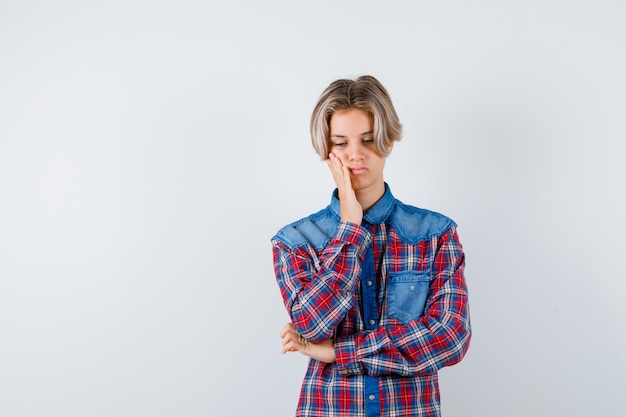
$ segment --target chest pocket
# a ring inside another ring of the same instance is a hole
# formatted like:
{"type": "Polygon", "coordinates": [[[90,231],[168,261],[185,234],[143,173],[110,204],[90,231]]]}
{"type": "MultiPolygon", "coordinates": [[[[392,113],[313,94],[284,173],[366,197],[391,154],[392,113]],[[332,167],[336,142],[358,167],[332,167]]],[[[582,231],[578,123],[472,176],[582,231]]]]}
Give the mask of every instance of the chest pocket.
{"type": "Polygon", "coordinates": [[[389,316],[403,323],[408,323],[409,321],[419,319],[423,314],[426,300],[429,289],[430,277],[429,272],[422,272],[407,271],[390,274],[389,278],[387,291],[389,316]]]}

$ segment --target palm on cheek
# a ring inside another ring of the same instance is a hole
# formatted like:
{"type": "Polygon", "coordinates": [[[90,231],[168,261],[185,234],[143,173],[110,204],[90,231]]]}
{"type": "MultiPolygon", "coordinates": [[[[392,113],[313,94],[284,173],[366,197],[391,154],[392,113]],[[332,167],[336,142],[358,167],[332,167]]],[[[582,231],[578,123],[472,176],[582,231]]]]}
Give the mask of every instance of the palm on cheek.
{"type": "Polygon", "coordinates": [[[327,162],[335,183],[338,189],[341,211],[341,215],[342,221],[353,222],[351,223],[360,224],[363,216],[363,209],[357,199],[356,194],[352,186],[349,169],[343,165],[341,159],[331,152],[328,157],[327,162]]]}

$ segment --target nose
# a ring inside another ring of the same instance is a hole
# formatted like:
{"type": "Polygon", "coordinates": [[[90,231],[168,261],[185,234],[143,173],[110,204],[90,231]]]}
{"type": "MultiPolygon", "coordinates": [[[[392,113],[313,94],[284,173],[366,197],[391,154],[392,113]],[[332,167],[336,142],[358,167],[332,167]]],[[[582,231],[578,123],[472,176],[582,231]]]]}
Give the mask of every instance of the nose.
{"type": "Polygon", "coordinates": [[[349,144],[347,150],[347,155],[349,160],[352,161],[359,161],[363,160],[364,156],[363,155],[363,146],[360,142],[356,142],[356,141],[349,144]]]}

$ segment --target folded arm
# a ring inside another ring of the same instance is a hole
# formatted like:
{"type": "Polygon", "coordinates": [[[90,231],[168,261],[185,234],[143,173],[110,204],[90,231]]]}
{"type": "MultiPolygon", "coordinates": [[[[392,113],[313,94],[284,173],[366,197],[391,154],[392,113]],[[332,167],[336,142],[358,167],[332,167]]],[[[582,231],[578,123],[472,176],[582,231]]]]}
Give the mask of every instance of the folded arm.
{"type": "Polygon", "coordinates": [[[334,339],[334,348],[339,372],[346,375],[356,374],[383,375],[393,374],[407,376],[430,373],[460,361],[468,349],[471,333],[467,295],[467,289],[463,273],[464,267],[464,255],[455,230],[450,230],[439,239],[439,246],[434,263],[434,277],[430,284],[429,294],[423,316],[416,320],[404,323],[394,320],[388,325],[347,337],[334,339]]]}
{"type": "Polygon", "coordinates": [[[367,230],[353,223],[341,222],[338,226],[335,236],[331,239],[319,256],[308,245],[292,248],[286,243],[276,238],[272,241],[273,249],[274,269],[283,300],[294,328],[310,342],[318,343],[332,338],[337,327],[355,303],[355,293],[358,286],[360,267],[366,248],[371,243],[371,236],[367,230]]]}

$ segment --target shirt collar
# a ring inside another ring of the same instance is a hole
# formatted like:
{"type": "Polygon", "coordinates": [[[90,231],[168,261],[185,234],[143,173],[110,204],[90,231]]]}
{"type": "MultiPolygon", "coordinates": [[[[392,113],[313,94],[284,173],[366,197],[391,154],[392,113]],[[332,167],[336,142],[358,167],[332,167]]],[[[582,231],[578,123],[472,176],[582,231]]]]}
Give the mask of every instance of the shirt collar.
{"type": "MultiPolygon", "coordinates": [[[[381,198],[368,210],[364,213],[363,220],[371,225],[385,223],[385,222],[391,213],[395,204],[395,198],[392,194],[390,188],[386,182],[385,185],[385,192],[381,198]]],[[[338,191],[336,188],[332,195],[330,207],[333,212],[340,218],[341,217],[340,210],[340,203],[338,197],[338,191]]]]}

